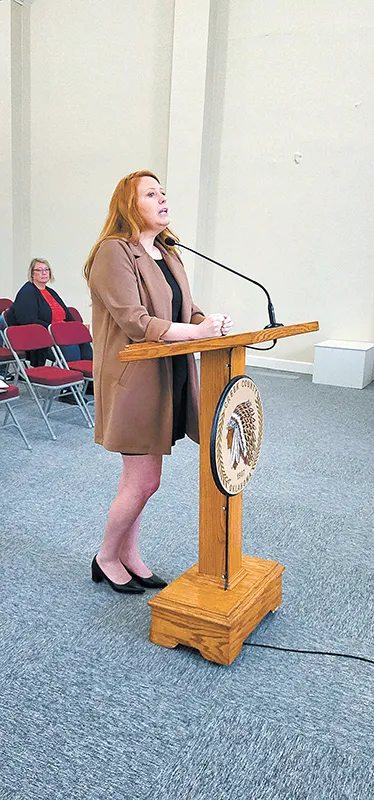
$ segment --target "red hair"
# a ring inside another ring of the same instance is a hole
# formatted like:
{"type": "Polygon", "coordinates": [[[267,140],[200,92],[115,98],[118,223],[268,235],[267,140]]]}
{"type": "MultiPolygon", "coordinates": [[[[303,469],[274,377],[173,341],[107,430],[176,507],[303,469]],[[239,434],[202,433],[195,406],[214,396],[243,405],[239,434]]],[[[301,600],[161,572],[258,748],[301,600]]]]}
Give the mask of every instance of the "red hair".
{"type": "MultiPolygon", "coordinates": [[[[150,177],[160,183],[158,177],[149,170],[141,170],[130,174],[120,180],[114,191],[110,202],[108,215],[103,228],[96,243],[91,250],[83,269],[85,278],[89,282],[90,273],[95,256],[102,242],[107,239],[122,238],[126,241],[138,243],[141,232],[144,228],[144,223],[137,206],[137,188],[139,181],[142,177],[150,177]]],[[[165,245],[165,237],[178,238],[167,228],[156,237],[169,249],[173,249],[165,245]]]]}

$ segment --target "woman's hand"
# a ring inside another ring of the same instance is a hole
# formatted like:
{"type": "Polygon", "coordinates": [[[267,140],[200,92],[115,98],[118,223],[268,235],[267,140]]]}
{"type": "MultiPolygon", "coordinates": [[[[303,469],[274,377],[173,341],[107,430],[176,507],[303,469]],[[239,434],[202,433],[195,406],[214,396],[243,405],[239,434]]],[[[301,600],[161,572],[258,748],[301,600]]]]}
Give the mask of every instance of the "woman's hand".
{"type": "Polygon", "coordinates": [[[210,338],[228,334],[234,324],[232,320],[229,316],[222,314],[211,314],[198,324],[186,323],[171,323],[168,329],[160,338],[162,341],[171,342],[178,342],[196,340],[202,338],[210,338]]]}
{"type": "Polygon", "coordinates": [[[230,331],[234,324],[233,320],[228,315],[224,315],[224,319],[223,323],[221,327],[221,334],[223,335],[227,335],[230,331]]]}
{"type": "Polygon", "coordinates": [[[225,335],[230,331],[233,325],[232,319],[227,315],[215,313],[217,314],[212,314],[205,318],[200,324],[196,326],[196,338],[210,338],[225,335]]]}

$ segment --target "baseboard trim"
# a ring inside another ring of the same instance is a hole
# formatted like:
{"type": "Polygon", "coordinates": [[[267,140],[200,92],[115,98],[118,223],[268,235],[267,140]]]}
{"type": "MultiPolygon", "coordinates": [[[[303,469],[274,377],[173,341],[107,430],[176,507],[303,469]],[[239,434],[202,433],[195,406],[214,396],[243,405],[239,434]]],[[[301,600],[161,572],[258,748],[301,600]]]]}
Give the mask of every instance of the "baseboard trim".
{"type": "Polygon", "coordinates": [[[247,351],[246,356],[246,365],[251,366],[265,368],[275,370],[285,371],[308,374],[313,374],[313,363],[296,361],[263,356],[258,355],[254,355],[250,352],[247,351]]]}
{"type": "MultiPolygon", "coordinates": [[[[253,354],[247,351],[246,356],[246,366],[251,366],[275,370],[308,374],[313,375],[313,363],[288,360],[286,359],[278,359],[269,357],[253,355],[253,354]]],[[[200,361],[200,355],[198,352],[195,356],[196,361],[200,361]]]]}

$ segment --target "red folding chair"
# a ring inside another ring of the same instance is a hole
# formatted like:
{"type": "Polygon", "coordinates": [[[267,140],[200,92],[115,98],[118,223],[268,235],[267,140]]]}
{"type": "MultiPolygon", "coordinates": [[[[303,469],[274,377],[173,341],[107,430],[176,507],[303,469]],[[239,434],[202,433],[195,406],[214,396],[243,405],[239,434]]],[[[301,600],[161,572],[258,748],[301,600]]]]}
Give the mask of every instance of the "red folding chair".
{"type": "Polygon", "coordinates": [[[83,324],[83,319],[80,313],[76,308],[71,306],[67,306],[68,309],[73,317],[73,320],[75,321],[82,322],[83,324]]]}
{"type": "Polygon", "coordinates": [[[92,420],[84,402],[80,388],[85,383],[82,372],[54,366],[31,367],[26,368],[19,357],[19,351],[25,350],[30,351],[48,348],[52,350],[54,358],[58,361],[58,355],[55,349],[54,342],[48,330],[41,325],[35,324],[11,326],[4,331],[6,342],[11,349],[16,360],[19,372],[23,378],[30,394],[35,401],[51,435],[54,441],[56,436],[47,417],[52,413],[51,408],[53,400],[62,389],[69,388],[74,396],[76,403],[89,427],[92,427],[92,420]],[[39,393],[42,388],[46,391],[46,395],[43,399],[39,393]],[[41,401],[44,400],[44,409],[41,401]]]}
{"type": "Polygon", "coordinates": [[[51,334],[56,346],[56,351],[58,355],[58,361],[59,365],[67,369],[79,370],[83,374],[85,382],[83,392],[83,396],[85,396],[88,384],[93,382],[93,377],[92,368],[93,364],[92,360],[86,360],[82,359],[74,361],[67,362],[60,347],[71,345],[79,345],[87,343],[92,343],[92,337],[87,327],[82,323],[78,321],[73,322],[57,322],[50,325],[48,330],[51,334]]]}
{"type": "MultiPolygon", "coordinates": [[[[1,346],[0,347],[0,367],[5,365],[6,369],[3,375],[5,381],[11,378],[10,366],[14,369],[14,377],[17,382],[18,376],[18,370],[17,363],[11,349],[7,347],[1,346]]],[[[9,306],[1,310],[2,301],[12,304],[12,301],[2,298],[0,301],[0,311],[3,315],[6,326],[7,324],[7,313],[9,306]]],[[[19,358],[24,362],[26,358],[26,352],[19,352],[19,358]]],[[[0,346],[3,343],[4,335],[4,330],[0,330],[0,346]]]]}
{"type": "Polygon", "coordinates": [[[5,389],[0,389],[0,406],[3,404],[6,410],[2,425],[0,427],[3,428],[14,426],[17,428],[25,443],[28,449],[31,450],[31,447],[25,434],[16,416],[12,407],[12,403],[19,398],[19,390],[17,386],[10,386],[5,389]],[[6,421],[9,415],[13,421],[8,423],[6,421]]]}
{"type": "Polygon", "coordinates": [[[0,298],[0,314],[1,314],[12,305],[13,301],[11,299],[7,298],[0,298]]]}
{"type": "MultiPolygon", "coordinates": [[[[0,367],[4,366],[7,368],[4,373],[4,380],[7,380],[8,369],[11,365],[15,371],[16,377],[18,373],[17,364],[11,349],[6,347],[0,347],[0,367]]],[[[10,377],[10,371],[9,374],[10,377]]]]}

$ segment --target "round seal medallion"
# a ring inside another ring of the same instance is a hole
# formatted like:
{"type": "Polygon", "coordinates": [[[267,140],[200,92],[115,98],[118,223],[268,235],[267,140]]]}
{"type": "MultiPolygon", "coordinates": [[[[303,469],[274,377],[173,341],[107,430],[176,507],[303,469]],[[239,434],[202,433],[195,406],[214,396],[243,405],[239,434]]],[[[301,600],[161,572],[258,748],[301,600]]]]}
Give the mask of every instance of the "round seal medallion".
{"type": "Polygon", "coordinates": [[[218,489],[225,495],[235,495],[241,492],[249,481],[254,471],[259,457],[262,439],[263,421],[263,410],[259,390],[250,378],[244,375],[233,378],[224,389],[217,405],[213,421],[210,442],[210,457],[213,476],[218,489]]]}

